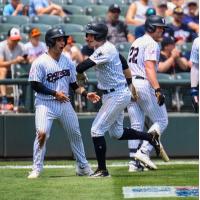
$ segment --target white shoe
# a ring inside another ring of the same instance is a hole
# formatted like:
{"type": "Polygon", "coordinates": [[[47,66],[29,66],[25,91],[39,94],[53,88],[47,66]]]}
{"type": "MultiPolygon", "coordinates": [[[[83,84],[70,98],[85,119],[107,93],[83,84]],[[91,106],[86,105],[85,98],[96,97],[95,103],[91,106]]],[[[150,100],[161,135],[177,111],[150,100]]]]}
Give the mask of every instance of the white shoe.
{"type": "Polygon", "coordinates": [[[83,168],[82,168],[78,166],[76,166],[76,175],[81,176],[89,176],[93,174],[94,174],[94,172],[88,164],[87,166],[86,166],[83,168]]]}
{"type": "Polygon", "coordinates": [[[142,168],[138,165],[137,161],[130,161],[129,164],[129,170],[127,171],[132,172],[138,172],[142,171],[142,168]]]}
{"type": "Polygon", "coordinates": [[[140,161],[146,166],[152,169],[157,169],[157,167],[150,159],[148,155],[143,152],[141,151],[143,150],[139,150],[135,153],[134,157],[135,159],[140,161]]]}
{"type": "Polygon", "coordinates": [[[134,160],[132,161],[130,161],[129,164],[129,170],[127,171],[132,172],[137,172],[148,171],[148,167],[147,169],[143,164],[142,166],[139,160],[136,161],[134,160]]]}
{"type": "Polygon", "coordinates": [[[40,172],[35,170],[34,170],[30,172],[29,173],[29,174],[27,178],[30,179],[35,179],[39,177],[40,176],[40,172]]]}

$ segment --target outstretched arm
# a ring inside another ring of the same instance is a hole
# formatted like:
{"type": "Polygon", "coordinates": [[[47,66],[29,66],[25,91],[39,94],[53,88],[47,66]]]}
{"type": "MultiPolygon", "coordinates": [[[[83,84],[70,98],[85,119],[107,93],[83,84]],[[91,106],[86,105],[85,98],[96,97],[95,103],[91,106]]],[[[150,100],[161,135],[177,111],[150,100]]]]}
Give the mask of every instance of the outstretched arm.
{"type": "Polygon", "coordinates": [[[82,73],[92,67],[96,65],[96,63],[89,58],[87,58],[87,59],[77,65],[76,70],[78,73],[82,73]]]}
{"type": "Polygon", "coordinates": [[[85,97],[93,103],[97,103],[100,99],[100,97],[94,92],[87,92],[84,87],[79,86],[76,82],[72,83],[70,85],[75,92],[85,97]]]}

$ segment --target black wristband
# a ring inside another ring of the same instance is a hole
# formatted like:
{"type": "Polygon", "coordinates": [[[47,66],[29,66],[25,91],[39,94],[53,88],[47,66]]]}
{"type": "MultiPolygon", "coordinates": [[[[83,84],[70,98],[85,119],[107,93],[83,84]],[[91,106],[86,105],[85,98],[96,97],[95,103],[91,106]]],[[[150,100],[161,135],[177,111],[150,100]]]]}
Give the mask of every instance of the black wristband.
{"type": "Polygon", "coordinates": [[[88,92],[85,90],[81,93],[82,96],[87,97],[88,92]]]}
{"type": "Polygon", "coordinates": [[[126,78],[127,83],[128,85],[132,84],[132,78],[126,78]]]}

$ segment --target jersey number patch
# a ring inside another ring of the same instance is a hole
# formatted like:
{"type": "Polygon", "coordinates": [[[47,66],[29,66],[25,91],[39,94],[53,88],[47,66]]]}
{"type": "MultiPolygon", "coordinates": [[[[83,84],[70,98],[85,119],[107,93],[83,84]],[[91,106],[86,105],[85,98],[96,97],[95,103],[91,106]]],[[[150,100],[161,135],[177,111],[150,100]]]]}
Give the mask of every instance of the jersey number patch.
{"type": "Polygon", "coordinates": [[[129,61],[130,63],[134,63],[137,64],[137,57],[139,50],[139,48],[138,47],[134,48],[136,47],[131,47],[129,57],[130,55],[129,61]]]}

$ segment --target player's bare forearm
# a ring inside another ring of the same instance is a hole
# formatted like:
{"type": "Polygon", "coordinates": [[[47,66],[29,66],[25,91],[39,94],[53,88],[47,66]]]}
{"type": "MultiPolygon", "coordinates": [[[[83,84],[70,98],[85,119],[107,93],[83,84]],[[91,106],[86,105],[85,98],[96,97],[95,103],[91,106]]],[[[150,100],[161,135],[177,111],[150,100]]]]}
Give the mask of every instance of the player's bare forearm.
{"type": "Polygon", "coordinates": [[[145,61],[145,67],[147,78],[149,81],[151,85],[154,89],[160,88],[160,86],[157,79],[157,76],[155,68],[155,61],[145,61]]]}
{"type": "Polygon", "coordinates": [[[132,78],[132,76],[130,68],[124,70],[123,71],[125,78],[132,78]]]}

